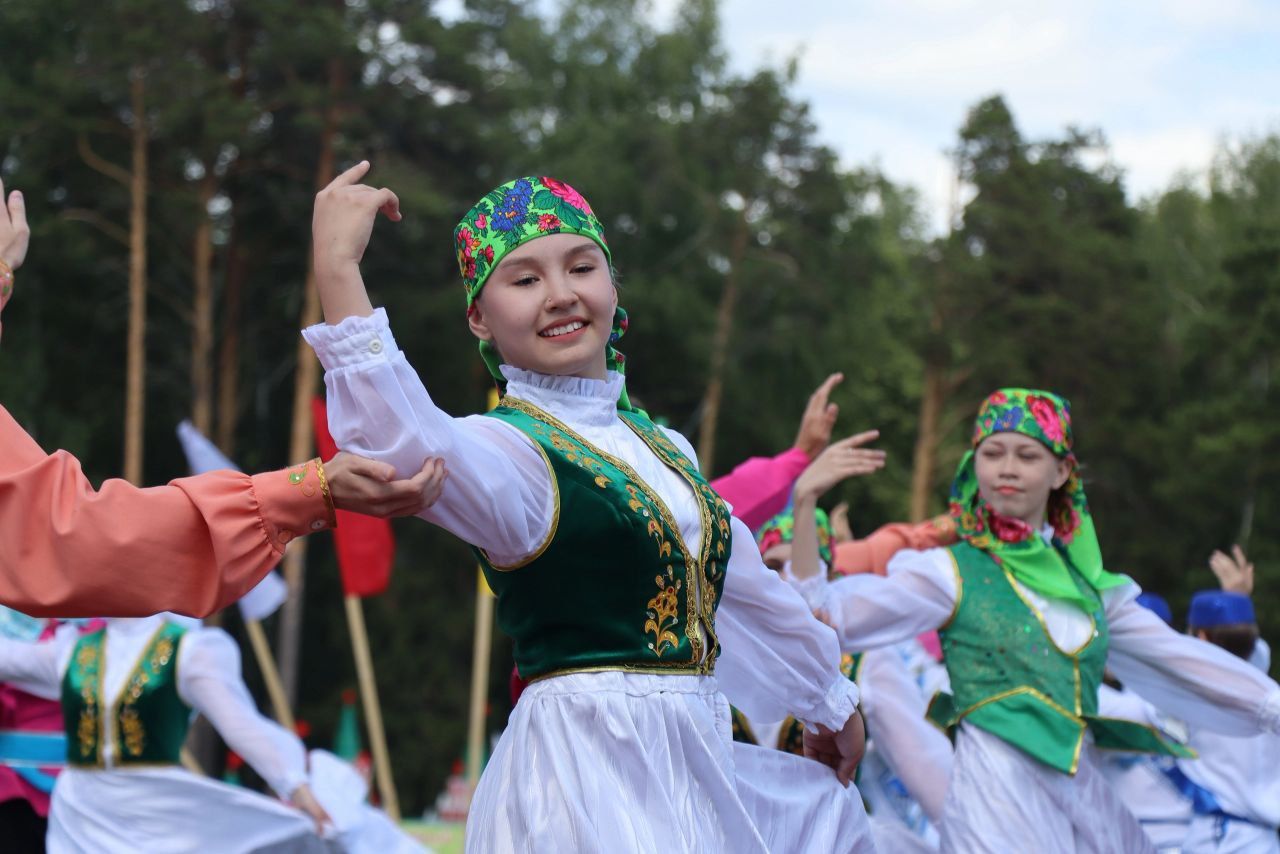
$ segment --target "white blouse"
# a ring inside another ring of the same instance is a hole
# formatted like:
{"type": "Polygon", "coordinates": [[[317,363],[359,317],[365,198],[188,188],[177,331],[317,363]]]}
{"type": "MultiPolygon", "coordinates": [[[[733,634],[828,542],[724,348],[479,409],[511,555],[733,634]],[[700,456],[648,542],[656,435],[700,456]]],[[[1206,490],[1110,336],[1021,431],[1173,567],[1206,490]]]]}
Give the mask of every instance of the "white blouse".
{"type": "MultiPolygon", "coordinates": [[[[279,794],[286,797],[307,780],[305,749],[297,737],[259,713],[242,679],[239,650],[230,636],[218,628],[190,627],[178,645],[176,678],[179,697],[194,710],[207,718],[230,748],[240,755],[279,794]]],[[[49,643],[29,644],[0,638],[0,679],[40,687],[44,696],[56,696],[80,633],[67,626],[49,643]]],[[[104,707],[112,707],[153,635],[165,620],[164,614],[144,618],[108,620],[106,631],[103,679],[104,707]]],[[[101,733],[104,765],[116,768],[115,726],[103,726],[101,733]]]]}
{"type": "MultiPolygon", "coordinates": [[[[1110,637],[1107,666],[1126,685],[1157,706],[1172,713],[1193,726],[1237,736],[1280,731],[1280,686],[1244,661],[1219,648],[1171,629],[1158,617],[1134,601],[1141,589],[1133,583],[1104,591],[1102,596],[1110,637]]],[[[957,601],[955,567],[947,549],[902,550],[888,563],[887,576],[859,575],[832,582],[825,605],[834,624],[841,627],[841,642],[845,649],[868,649],[893,643],[943,626],[951,617],[957,601]]],[[[1054,644],[1066,651],[1080,647],[1094,630],[1092,620],[1081,608],[1067,601],[1047,597],[1018,583],[1018,589],[1039,613],[1054,644]]]]}
{"type": "MultiPolygon", "coordinates": [[[[403,478],[418,472],[428,457],[443,457],[450,475],[441,498],[421,516],[485,551],[496,564],[515,564],[536,552],[550,533],[554,510],[554,487],[545,462],[531,439],[509,424],[479,415],[454,418],[438,408],[394,340],[383,308],[368,317],[350,316],[337,325],[315,325],[302,332],[325,367],[330,431],[341,449],[392,464],[403,478]]],[[[792,714],[809,723],[840,729],[857,706],[857,688],[838,673],[839,649],[834,632],[814,619],[803,601],[761,562],[750,531],[736,517],[732,523],[734,547],[727,569],[723,597],[716,615],[716,632],[723,648],[714,673],[726,696],[750,717],[772,721],[792,714]]],[[[628,462],[669,507],[686,543],[700,542],[702,530],[696,495],[682,476],[663,463],[618,416],[616,406],[623,379],[612,371],[606,380],[544,375],[503,365],[508,394],[544,409],[598,448],[628,462]]],[[[696,464],[695,453],[684,436],[666,429],[666,434],[696,464]]]]}

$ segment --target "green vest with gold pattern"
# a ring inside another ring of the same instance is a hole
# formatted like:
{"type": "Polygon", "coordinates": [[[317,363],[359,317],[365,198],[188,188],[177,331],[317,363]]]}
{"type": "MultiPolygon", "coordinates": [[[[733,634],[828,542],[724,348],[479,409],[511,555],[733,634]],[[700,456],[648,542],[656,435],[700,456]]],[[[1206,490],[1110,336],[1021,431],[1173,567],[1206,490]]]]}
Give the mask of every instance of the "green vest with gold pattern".
{"type": "Polygon", "coordinates": [[[498,625],[513,639],[516,664],[523,679],[583,670],[621,670],[663,673],[711,673],[719,649],[713,626],[731,550],[730,516],[726,506],[695,467],[657,426],[638,413],[619,412],[624,423],[693,488],[701,515],[702,543],[686,544],[666,504],[628,464],[596,448],[551,415],[523,400],[507,397],[488,415],[512,425],[531,438],[544,457],[554,485],[556,506],[551,531],[540,550],[518,566],[496,566],[481,549],[476,551],[490,588],[496,593],[498,625]]]}
{"type": "Polygon", "coordinates": [[[113,766],[132,765],[178,764],[190,721],[190,709],[179,697],[177,689],[177,650],[185,629],[167,621],[156,630],[128,678],[116,702],[105,709],[102,682],[105,671],[106,629],[85,635],[78,640],[62,682],[61,703],[67,740],[67,763],[73,766],[103,767],[102,735],[105,725],[112,726],[115,751],[113,766]]]}
{"type": "Polygon", "coordinates": [[[1108,627],[1099,595],[1068,562],[1068,569],[1079,590],[1095,604],[1089,616],[1095,627],[1083,647],[1065,652],[1052,641],[1041,614],[1026,601],[1009,573],[987,553],[963,542],[948,547],[957,571],[957,605],[951,620],[940,632],[952,693],[935,695],[927,715],[935,724],[950,729],[963,720],[1000,738],[1047,765],[1070,775],[1077,771],[1086,728],[1101,748],[1154,752],[1189,757],[1195,754],[1161,737],[1155,729],[1130,721],[1098,716],[1098,692],[1105,666],[1109,641],[1108,627]]]}

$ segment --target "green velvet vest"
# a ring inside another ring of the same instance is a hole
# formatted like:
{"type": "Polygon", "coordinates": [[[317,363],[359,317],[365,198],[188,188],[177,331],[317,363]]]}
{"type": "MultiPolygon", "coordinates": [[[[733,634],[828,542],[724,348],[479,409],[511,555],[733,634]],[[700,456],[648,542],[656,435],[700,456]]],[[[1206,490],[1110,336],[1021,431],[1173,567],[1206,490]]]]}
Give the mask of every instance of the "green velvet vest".
{"type": "Polygon", "coordinates": [[[663,673],[711,673],[718,651],[713,621],[731,551],[730,515],[726,506],[688,458],[645,416],[628,412],[618,414],[664,463],[681,475],[694,490],[701,515],[702,540],[695,551],[686,544],[666,504],[627,463],[596,448],[551,415],[520,399],[507,397],[488,415],[512,425],[531,438],[544,457],[554,485],[556,506],[551,531],[539,551],[517,566],[496,566],[481,549],[476,551],[488,583],[496,595],[498,624],[513,640],[518,672],[527,679],[583,670],[622,670],[663,673]]]}
{"type": "Polygon", "coordinates": [[[1098,691],[1105,668],[1109,638],[1108,626],[1098,593],[1067,563],[1073,579],[1081,592],[1095,603],[1089,616],[1095,628],[1082,648],[1065,652],[1054,644],[1040,613],[1022,596],[1010,575],[987,553],[963,542],[948,547],[957,571],[957,605],[951,620],[940,632],[952,693],[936,695],[927,712],[931,721],[949,730],[962,720],[990,732],[1047,765],[1070,775],[1077,771],[1086,728],[1092,732],[1097,747],[1191,756],[1186,749],[1163,739],[1155,729],[1134,722],[1098,716],[1098,691]]]}
{"type": "Polygon", "coordinates": [[[190,721],[190,709],[179,697],[177,689],[177,650],[185,629],[172,623],[164,623],[155,632],[129,676],[119,697],[110,709],[104,709],[102,681],[105,670],[105,629],[84,636],[77,642],[62,683],[61,703],[67,740],[67,763],[74,766],[103,767],[102,734],[107,723],[114,727],[113,740],[116,747],[113,766],[178,764],[190,721]]]}

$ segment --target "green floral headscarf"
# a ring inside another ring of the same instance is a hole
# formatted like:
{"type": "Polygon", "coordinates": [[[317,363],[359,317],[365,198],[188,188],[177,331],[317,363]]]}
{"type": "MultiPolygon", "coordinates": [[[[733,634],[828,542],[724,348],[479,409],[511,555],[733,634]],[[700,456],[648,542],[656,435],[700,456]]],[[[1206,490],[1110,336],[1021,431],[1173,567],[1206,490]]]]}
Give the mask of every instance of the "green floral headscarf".
{"type": "MultiPolygon", "coordinates": [[[[588,237],[597,243],[612,267],[612,259],[602,224],[584,197],[568,184],[549,176],[520,178],[506,183],[487,193],[467,214],[455,228],[454,239],[460,271],[466,291],[469,312],[491,273],[506,255],[525,243],[550,234],[567,233],[588,237]]],[[[629,327],[626,312],[620,306],[616,310],[606,355],[606,369],[624,373],[625,357],[613,347],[629,327]]],[[[481,341],[478,348],[491,374],[500,385],[506,385],[499,367],[501,359],[493,343],[481,341]]],[[[628,411],[632,408],[624,385],[618,406],[628,411]]]]}
{"type": "Polygon", "coordinates": [[[1082,594],[1067,570],[1063,554],[1097,592],[1131,582],[1126,576],[1106,572],[1074,453],[1070,406],[1064,398],[1049,392],[1009,387],[992,393],[979,408],[970,449],[961,460],[951,489],[950,514],[955,520],[960,538],[987,552],[1023,584],[1047,596],[1069,600],[1090,611],[1098,604],[1082,594]],[[996,515],[980,495],[975,468],[975,451],[984,439],[998,432],[1016,432],[1037,439],[1058,457],[1069,462],[1072,470],[1065,484],[1050,495],[1047,518],[1054,532],[1052,545],[1046,543],[1039,533],[1021,521],[996,515]]]}
{"type": "MultiPolygon", "coordinates": [[[[757,543],[762,554],[775,545],[793,542],[794,536],[794,507],[789,507],[764,523],[756,533],[757,543]]],[[[829,570],[832,568],[835,542],[833,530],[827,513],[820,508],[816,508],[815,515],[819,540],[819,555],[829,570]]]]}

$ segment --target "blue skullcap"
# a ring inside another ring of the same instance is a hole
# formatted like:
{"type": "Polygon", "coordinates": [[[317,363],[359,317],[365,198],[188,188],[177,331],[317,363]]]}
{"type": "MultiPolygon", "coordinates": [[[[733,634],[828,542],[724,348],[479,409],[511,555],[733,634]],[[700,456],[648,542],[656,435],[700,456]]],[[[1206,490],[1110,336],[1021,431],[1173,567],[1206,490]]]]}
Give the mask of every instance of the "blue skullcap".
{"type": "Polygon", "coordinates": [[[1151,611],[1161,618],[1166,624],[1171,625],[1173,621],[1171,608],[1166,600],[1158,594],[1150,592],[1142,592],[1136,599],[1137,604],[1151,611]]]}
{"type": "Polygon", "coordinates": [[[1251,624],[1256,622],[1255,614],[1251,599],[1244,594],[1214,590],[1197,592],[1192,598],[1188,616],[1188,627],[1198,629],[1207,629],[1225,625],[1242,624],[1251,624]]]}

